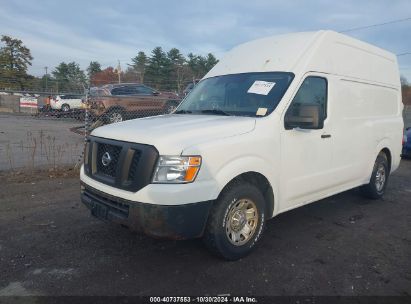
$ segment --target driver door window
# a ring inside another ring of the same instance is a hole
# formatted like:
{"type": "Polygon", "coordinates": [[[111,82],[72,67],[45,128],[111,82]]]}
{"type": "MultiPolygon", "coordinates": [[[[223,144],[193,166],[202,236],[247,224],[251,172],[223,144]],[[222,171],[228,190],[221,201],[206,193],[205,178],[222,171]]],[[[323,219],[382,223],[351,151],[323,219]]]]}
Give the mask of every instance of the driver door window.
{"type": "Polygon", "coordinates": [[[290,108],[296,109],[302,104],[318,104],[322,108],[324,120],[327,116],[327,81],[325,78],[316,76],[308,76],[303,82],[292,102],[290,108]]]}

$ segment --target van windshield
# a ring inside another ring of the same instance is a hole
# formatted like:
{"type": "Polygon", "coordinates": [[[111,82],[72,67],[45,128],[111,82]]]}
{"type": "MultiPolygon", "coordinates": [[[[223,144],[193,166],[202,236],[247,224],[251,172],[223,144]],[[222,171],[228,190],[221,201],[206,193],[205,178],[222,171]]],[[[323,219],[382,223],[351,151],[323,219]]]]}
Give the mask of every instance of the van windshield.
{"type": "Polygon", "coordinates": [[[265,116],[271,113],[275,109],[289,86],[294,76],[292,73],[280,72],[253,72],[218,76],[205,79],[197,84],[180,105],[177,109],[176,114],[197,114],[239,116],[265,116]]]}

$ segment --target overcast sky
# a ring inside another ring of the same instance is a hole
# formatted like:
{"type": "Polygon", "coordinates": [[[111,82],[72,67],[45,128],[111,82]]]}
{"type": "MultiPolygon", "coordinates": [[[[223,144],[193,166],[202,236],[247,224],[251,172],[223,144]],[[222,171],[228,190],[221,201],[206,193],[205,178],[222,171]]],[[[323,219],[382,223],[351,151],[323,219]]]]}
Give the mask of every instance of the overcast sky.
{"type": "MultiPolygon", "coordinates": [[[[47,0],[0,0],[0,33],[21,39],[31,49],[34,60],[30,72],[35,75],[43,75],[45,66],[49,66],[49,72],[60,62],[76,61],[85,69],[91,60],[98,60],[103,67],[116,65],[119,58],[123,67],[140,49],[148,53],[156,46],[161,46],[166,50],[175,47],[180,49],[185,55],[190,52],[204,55],[211,52],[220,57],[228,50],[240,43],[257,38],[283,33],[324,29],[330,29],[338,31],[411,17],[411,0],[355,0],[333,1],[249,0],[157,1],[118,0],[114,1],[69,0],[65,1],[47,0]]],[[[348,34],[388,50],[397,54],[411,52],[411,20],[349,32],[348,34]]],[[[401,72],[411,83],[411,55],[398,56],[401,72]]]]}

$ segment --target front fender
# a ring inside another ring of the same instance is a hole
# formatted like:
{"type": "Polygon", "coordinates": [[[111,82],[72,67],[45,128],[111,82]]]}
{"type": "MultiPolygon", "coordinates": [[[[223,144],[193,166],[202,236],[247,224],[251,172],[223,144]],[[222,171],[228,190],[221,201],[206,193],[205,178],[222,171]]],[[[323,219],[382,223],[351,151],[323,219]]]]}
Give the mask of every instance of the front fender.
{"type": "MultiPolygon", "coordinates": [[[[274,166],[266,160],[258,156],[251,155],[247,155],[234,159],[220,167],[214,176],[217,182],[218,187],[215,193],[213,193],[213,197],[218,197],[221,192],[227,184],[240,175],[244,173],[250,172],[254,172],[258,173],[262,175],[267,179],[270,184],[273,191],[274,201],[278,196],[278,184],[277,177],[272,174],[279,171],[272,167],[274,166]]],[[[277,211],[276,209],[278,204],[274,204],[274,209],[273,207],[274,215],[277,211]]]]}

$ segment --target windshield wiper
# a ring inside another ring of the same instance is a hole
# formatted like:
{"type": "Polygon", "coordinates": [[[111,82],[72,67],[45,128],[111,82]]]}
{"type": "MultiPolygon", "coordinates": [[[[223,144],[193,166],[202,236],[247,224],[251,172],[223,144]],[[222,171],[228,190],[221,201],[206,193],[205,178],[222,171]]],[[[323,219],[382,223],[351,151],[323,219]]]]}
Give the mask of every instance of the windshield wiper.
{"type": "Polygon", "coordinates": [[[184,110],[179,110],[173,113],[176,114],[188,114],[192,113],[192,111],[184,110]]]}
{"type": "Polygon", "coordinates": [[[232,115],[222,110],[218,109],[205,109],[207,110],[202,110],[201,113],[207,113],[221,115],[227,116],[231,116],[232,115]]]}

